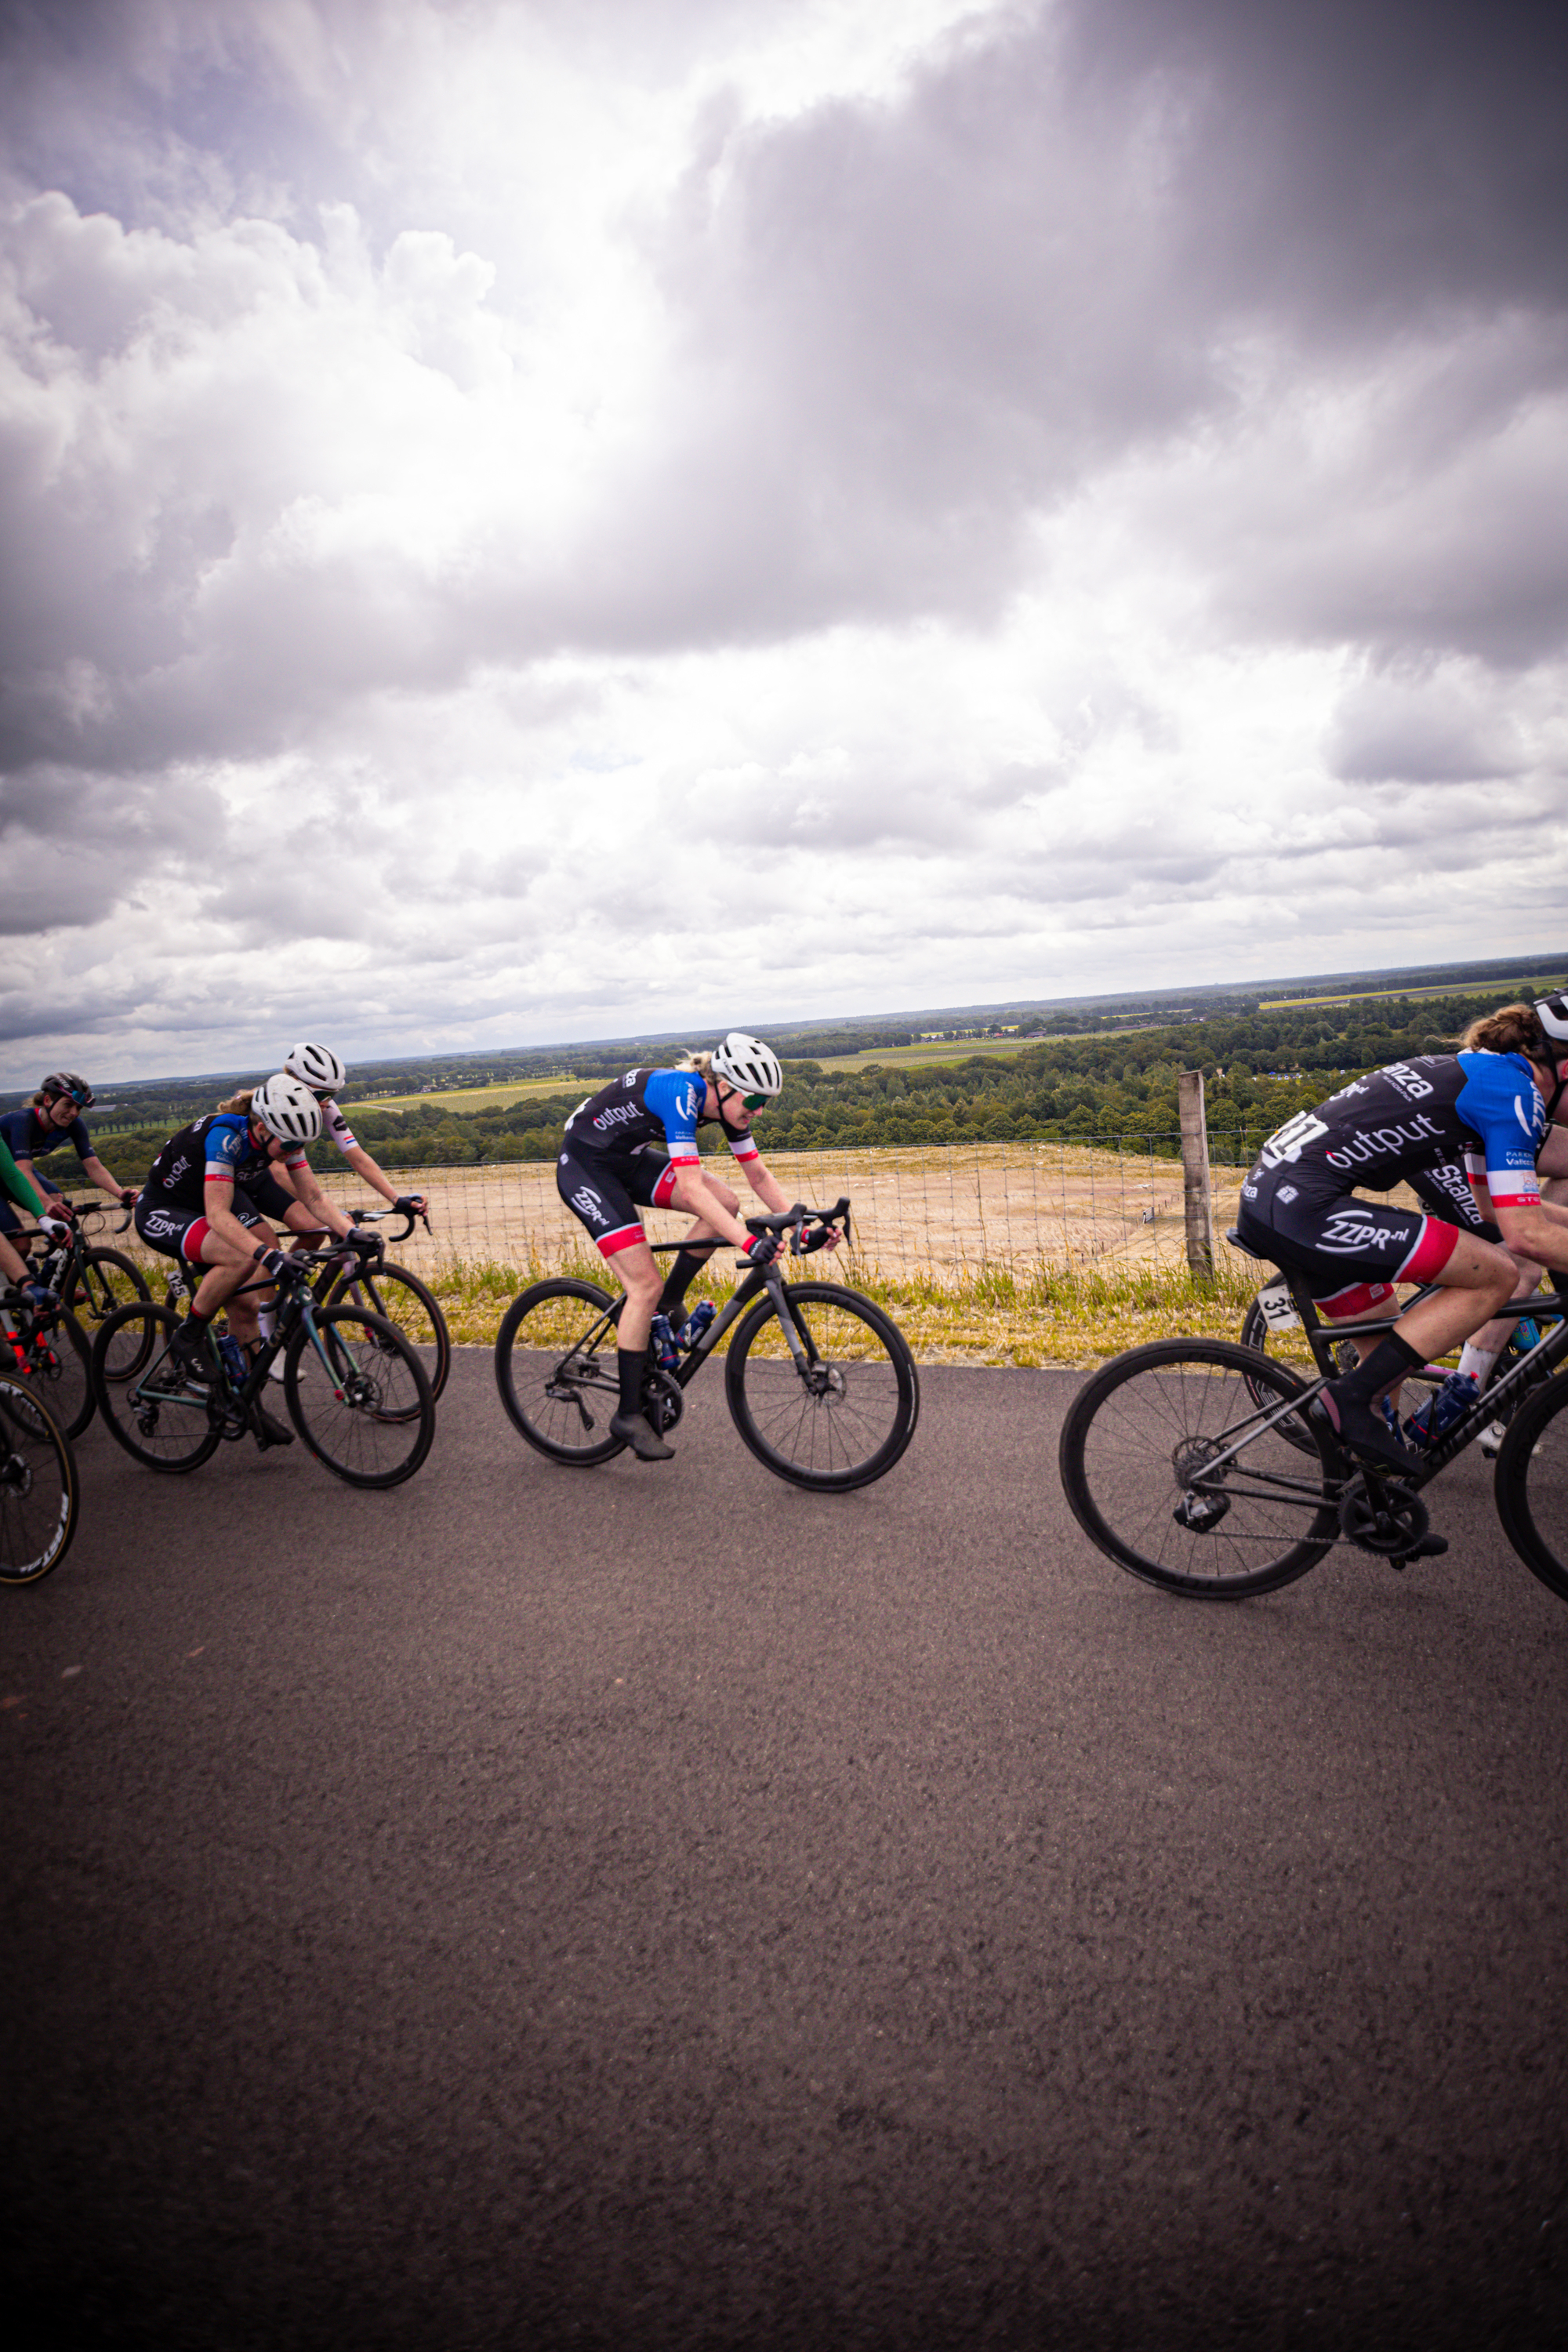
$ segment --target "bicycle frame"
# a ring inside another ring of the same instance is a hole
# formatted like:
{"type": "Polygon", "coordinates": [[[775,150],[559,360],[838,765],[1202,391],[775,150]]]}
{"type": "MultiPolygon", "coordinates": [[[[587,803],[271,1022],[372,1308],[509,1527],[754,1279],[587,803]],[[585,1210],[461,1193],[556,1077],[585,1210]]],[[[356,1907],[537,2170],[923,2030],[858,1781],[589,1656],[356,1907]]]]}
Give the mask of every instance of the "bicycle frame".
{"type": "MultiPolygon", "coordinates": [[[[1442,1471],[1523,1390],[1553,1376],[1568,1352],[1568,1294],[1554,1291],[1508,1303],[1498,1311],[1498,1319],[1521,1320],[1555,1314],[1565,1318],[1544,1330],[1535,1347],[1491,1383],[1436,1444],[1398,1470],[1363,1465],[1357,1475],[1395,1477],[1412,1491],[1419,1491],[1442,1471]]],[[[1305,1384],[1299,1398],[1265,1410],[1237,1426],[1238,1442],[1204,1465],[1203,1476],[1229,1465],[1251,1439],[1310,1402],[1336,1374],[1333,1367],[1323,1370],[1323,1354],[1343,1339],[1386,1337],[1395,1318],[1385,1317],[1324,1324],[1300,1282],[1283,1270],[1280,1277],[1289,1291],[1321,1371],[1317,1380],[1305,1384]]],[[[1262,1473],[1247,1473],[1275,1486],[1293,1485],[1262,1473]]],[[[1436,1285],[1418,1291],[1409,1306],[1435,1294],[1436,1285]]]]}
{"type": "MultiPolygon", "coordinates": [[[[240,1436],[251,1424],[252,1412],[262,1399],[271,1364],[292,1339],[296,1327],[303,1320],[313,1349],[336,1393],[341,1395],[337,1372],[328,1356],[314,1318],[318,1301],[313,1285],[291,1284],[280,1297],[273,1331],[262,1340],[244,1381],[237,1384],[219,1353],[224,1385],[209,1400],[209,1417],[224,1422],[226,1435],[240,1436]]],[[[129,1393],[135,1402],[191,1401],[183,1381],[174,1391],[157,1387],[157,1377],[169,1358],[166,1349],[151,1370],[135,1381],[129,1393]]],[[[273,1277],[265,1276],[243,1284],[230,1297],[272,1287],[273,1277]]],[[[312,1258],[328,1258],[323,1273],[330,1275],[341,1258],[341,1252],[308,1254],[312,1258]]]]}

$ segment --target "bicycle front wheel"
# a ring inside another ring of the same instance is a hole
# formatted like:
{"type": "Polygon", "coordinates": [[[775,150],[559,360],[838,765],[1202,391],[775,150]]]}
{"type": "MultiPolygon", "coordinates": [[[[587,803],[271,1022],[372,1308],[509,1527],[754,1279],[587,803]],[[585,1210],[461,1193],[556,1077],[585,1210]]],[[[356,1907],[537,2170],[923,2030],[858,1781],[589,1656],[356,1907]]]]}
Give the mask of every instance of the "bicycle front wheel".
{"type": "Polygon", "coordinates": [[[48,1327],[35,1329],[16,1362],[16,1371],[36,1382],[47,1406],[68,1439],[79,1436],[90,1423],[95,1408],[88,1345],[73,1318],[62,1311],[48,1327]]]}
{"type": "Polygon", "coordinates": [[[188,1473],[208,1459],[221,1440],[204,1395],[188,1390],[166,1354],[180,1320],[172,1309],[140,1300],[116,1309],[100,1324],[92,1345],[90,1366],[94,1394],[102,1420],[118,1443],[144,1466],[170,1474],[188,1473]],[[140,1368],[127,1379],[111,1368],[133,1360],[140,1368]]]}
{"type": "Polygon", "coordinates": [[[70,1441],[27,1377],[0,1371],[0,1584],[27,1584],[46,1577],[66,1554],[75,1532],[78,1503],[77,1473],[70,1441]]]}
{"type": "Polygon", "coordinates": [[[919,1412],[919,1380],[912,1354],[894,1322],[874,1303],[833,1283],[787,1283],[784,1300],[805,1362],[799,1364],[788,1344],[771,1293],[755,1303],[731,1339],[726,1360],[726,1396],[736,1426],[750,1450],[774,1473],[800,1486],[825,1491],[846,1491],[876,1480],[900,1459],[913,1434],[919,1412]]]}
{"type": "Polygon", "coordinates": [[[449,1374],[451,1353],[449,1334],[440,1307],[431,1291],[411,1272],[391,1264],[358,1271],[347,1270],[330,1292],[329,1304],[352,1304],[387,1321],[411,1347],[424,1366],[433,1399],[439,1399],[449,1374]]]}
{"type": "Polygon", "coordinates": [[[1561,1373],[1516,1409],[1497,1457],[1493,1489],[1501,1523],[1511,1546],[1541,1581],[1558,1597],[1568,1601],[1568,1377],[1561,1373]]]}
{"type": "Polygon", "coordinates": [[[1151,1584],[1189,1596],[1229,1600],[1274,1590],[1305,1573],[1324,1556],[1339,1532],[1331,1484],[1331,1442],[1304,1412],[1268,1428],[1265,1416],[1301,1391],[1302,1383],[1287,1369],[1232,1342],[1174,1339],[1133,1349],[1109,1363],[1082,1388],[1063,1427],[1058,1459],[1064,1490],[1078,1523],[1106,1555],[1151,1584]],[[1235,1445],[1235,1459],[1212,1471],[1208,1466],[1235,1445]]]}
{"type": "Polygon", "coordinates": [[[495,1349],[495,1371],[500,1401],[514,1426],[531,1444],[554,1460],[579,1466],[593,1466],[622,1452],[622,1442],[607,1435],[607,1423],[619,1403],[616,1328],[605,1319],[614,1302],[610,1293],[585,1280],[562,1276],[533,1285],[518,1296],[503,1318],[495,1349]]]}
{"type": "MultiPolygon", "coordinates": [[[[62,1293],[63,1306],[79,1321],[89,1349],[99,1328],[120,1306],[148,1300],[151,1293],[142,1274],[129,1257],[105,1246],[84,1251],[79,1267],[69,1275],[62,1293]]],[[[142,1367],[132,1352],[129,1328],[114,1360],[106,1365],[106,1378],[117,1381],[127,1379],[142,1367]]]]}
{"type": "Polygon", "coordinates": [[[353,1306],[333,1305],[313,1309],[289,1339],[285,1357],[284,1396],[298,1432],[313,1455],[337,1475],[358,1487],[388,1488],[406,1479],[422,1465],[435,1434],[436,1412],[424,1366],[398,1332],[385,1320],[353,1306]]]}

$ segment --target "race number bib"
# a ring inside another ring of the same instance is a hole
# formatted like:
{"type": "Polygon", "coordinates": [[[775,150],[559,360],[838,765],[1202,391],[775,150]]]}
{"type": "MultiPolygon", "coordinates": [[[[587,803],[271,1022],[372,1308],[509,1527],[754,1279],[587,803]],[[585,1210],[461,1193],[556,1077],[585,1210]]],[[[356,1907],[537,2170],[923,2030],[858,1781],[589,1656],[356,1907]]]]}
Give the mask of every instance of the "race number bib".
{"type": "Polygon", "coordinates": [[[1298,1113],[1279,1129],[1263,1145],[1259,1155],[1262,1166],[1272,1169],[1287,1162],[1296,1162],[1305,1146],[1329,1132],[1328,1125],[1312,1112],[1303,1111],[1298,1113]]]}
{"type": "Polygon", "coordinates": [[[1288,1282],[1282,1279],[1262,1288],[1257,1295],[1257,1304],[1269,1329],[1276,1330],[1300,1327],[1300,1319],[1294,1306],[1288,1282]]]}

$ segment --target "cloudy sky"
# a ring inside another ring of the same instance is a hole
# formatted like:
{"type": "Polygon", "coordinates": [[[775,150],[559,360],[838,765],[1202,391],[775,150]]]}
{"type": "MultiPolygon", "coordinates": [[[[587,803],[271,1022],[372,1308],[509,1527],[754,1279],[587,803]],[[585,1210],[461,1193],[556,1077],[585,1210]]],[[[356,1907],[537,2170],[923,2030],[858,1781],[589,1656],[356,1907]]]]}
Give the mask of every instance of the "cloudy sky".
{"type": "Polygon", "coordinates": [[[0,740],[5,824],[2,1084],[60,1061],[106,1076],[231,1066],[318,1034],[349,1057],[1216,980],[1563,946],[1568,875],[1568,24],[1516,0],[0,0],[0,740]]]}

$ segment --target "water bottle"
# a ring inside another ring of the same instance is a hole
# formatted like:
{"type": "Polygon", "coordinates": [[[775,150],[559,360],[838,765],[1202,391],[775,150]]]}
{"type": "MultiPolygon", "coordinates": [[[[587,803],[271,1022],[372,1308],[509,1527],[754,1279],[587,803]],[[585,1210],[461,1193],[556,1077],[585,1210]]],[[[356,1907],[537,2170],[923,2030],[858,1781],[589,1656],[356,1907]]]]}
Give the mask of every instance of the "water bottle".
{"type": "Polygon", "coordinates": [[[245,1350],[238,1340],[232,1336],[226,1334],[219,1337],[217,1343],[219,1354],[231,1385],[237,1390],[242,1387],[248,1376],[249,1365],[245,1350]]]}
{"type": "Polygon", "coordinates": [[[675,1342],[668,1316],[657,1312],[652,1318],[650,1333],[650,1346],[652,1360],[657,1368],[667,1372],[674,1370],[679,1363],[679,1353],[675,1342]]]}
{"type": "Polygon", "coordinates": [[[684,1322],[678,1335],[679,1344],[689,1351],[695,1349],[716,1318],[717,1308],[712,1301],[705,1300],[698,1303],[684,1322]]]}

